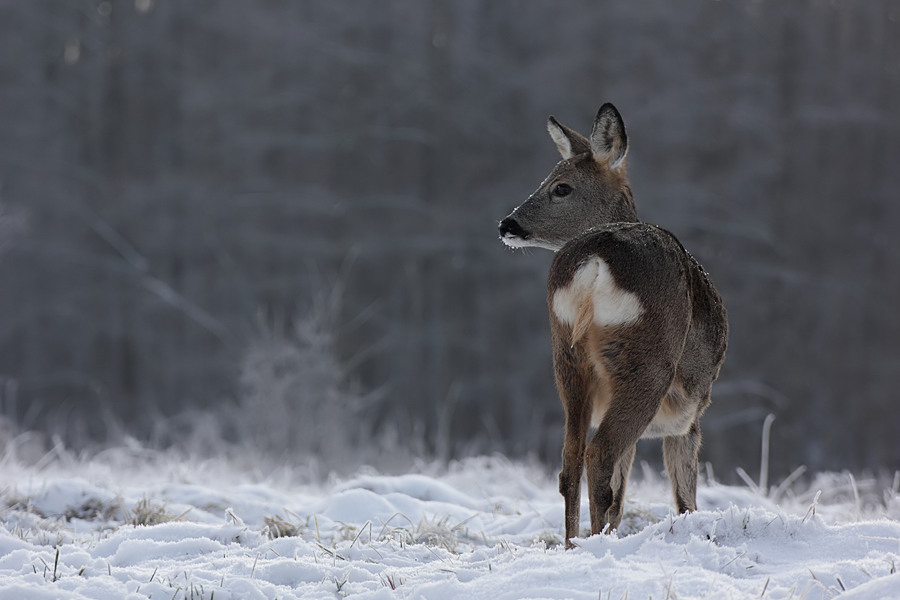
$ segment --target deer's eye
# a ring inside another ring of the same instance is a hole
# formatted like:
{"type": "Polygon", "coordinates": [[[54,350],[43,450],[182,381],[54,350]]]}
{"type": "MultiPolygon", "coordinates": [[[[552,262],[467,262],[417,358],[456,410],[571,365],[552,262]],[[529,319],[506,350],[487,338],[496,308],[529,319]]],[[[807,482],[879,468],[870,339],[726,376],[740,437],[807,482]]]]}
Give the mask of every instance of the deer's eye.
{"type": "Polygon", "coordinates": [[[557,197],[563,197],[568,195],[572,192],[572,188],[569,184],[561,183],[556,185],[553,189],[552,194],[557,197]]]}

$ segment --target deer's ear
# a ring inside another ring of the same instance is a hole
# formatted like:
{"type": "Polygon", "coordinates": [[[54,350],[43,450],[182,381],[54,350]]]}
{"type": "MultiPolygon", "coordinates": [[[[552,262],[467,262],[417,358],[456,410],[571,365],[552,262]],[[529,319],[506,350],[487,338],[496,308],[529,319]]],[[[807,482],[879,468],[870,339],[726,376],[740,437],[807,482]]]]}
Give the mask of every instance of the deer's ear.
{"type": "Polygon", "coordinates": [[[610,103],[605,103],[599,110],[593,126],[590,138],[590,146],[594,159],[608,164],[609,168],[615,169],[622,165],[627,152],[627,137],[623,120],[617,109],[610,103]]]}
{"type": "Polygon", "coordinates": [[[548,132],[556,145],[563,159],[568,159],[576,155],[592,151],[589,142],[585,137],[571,129],[561,124],[553,116],[549,116],[547,126],[548,132]]]}

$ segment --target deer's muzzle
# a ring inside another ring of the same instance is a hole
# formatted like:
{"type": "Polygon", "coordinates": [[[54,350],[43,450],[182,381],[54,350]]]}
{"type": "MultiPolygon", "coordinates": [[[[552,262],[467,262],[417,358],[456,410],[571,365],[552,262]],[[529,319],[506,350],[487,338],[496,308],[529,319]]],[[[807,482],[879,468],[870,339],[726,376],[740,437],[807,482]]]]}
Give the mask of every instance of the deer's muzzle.
{"type": "Polygon", "coordinates": [[[498,228],[501,239],[518,238],[524,240],[528,239],[529,235],[519,224],[513,217],[505,217],[499,224],[498,228]]]}

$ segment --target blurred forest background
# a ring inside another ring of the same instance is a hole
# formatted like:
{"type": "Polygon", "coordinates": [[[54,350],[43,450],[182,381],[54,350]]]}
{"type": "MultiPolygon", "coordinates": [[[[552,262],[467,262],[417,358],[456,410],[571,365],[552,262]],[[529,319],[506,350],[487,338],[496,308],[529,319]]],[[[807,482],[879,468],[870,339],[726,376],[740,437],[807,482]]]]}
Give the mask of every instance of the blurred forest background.
{"type": "Polygon", "coordinates": [[[286,457],[345,453],[368,461],[378,443],[442,458],[492,450],[559,463],[563,418],[553,383],[544,291],[550,252],[511,252],[497,240],[496,223],[530,194],[559,158],[544,128],[548,114],[586,133],[601,102],[614,101],[629,127],[629,174],[641,218],[673,231],[711,273],[726,301],[732,323],[729,354],[704,423],[704,458],[721,474],[741,465],[754,473],[763,418],[773,412],[772,474],[782,476],[801,463],[813,469],[894,470],[900,465],[900,23],[899,0],[693,0],[674,2],[470,0],[298,1],[0,0],[0,419],[6,432],[41,431],[79,448],[130,435],[160,446],[190,439],[243,441],[286,457]]]}

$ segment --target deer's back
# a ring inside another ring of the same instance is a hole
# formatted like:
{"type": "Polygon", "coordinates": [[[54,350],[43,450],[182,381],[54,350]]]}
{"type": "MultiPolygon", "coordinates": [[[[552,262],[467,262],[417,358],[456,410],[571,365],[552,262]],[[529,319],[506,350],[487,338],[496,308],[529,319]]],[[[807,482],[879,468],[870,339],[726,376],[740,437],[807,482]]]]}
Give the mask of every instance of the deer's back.
{"type": "Polygon", "coordinates": [[[570,241],[557,252],[551,267],[548,283],[548,304],[555,336],[576,341],[591,328],[601,328],[611,348],[626,347],[649,360],[658,359],[677,365],[678,379],[688,395],[705,395],[717,375],[724,356],[727,335],[726,314],[721,298],[704,270],[670,232],[646,223],[613,223],[594,228],[570,241]]]}

